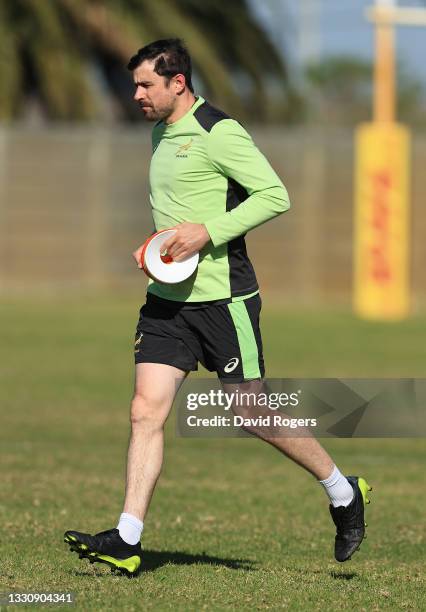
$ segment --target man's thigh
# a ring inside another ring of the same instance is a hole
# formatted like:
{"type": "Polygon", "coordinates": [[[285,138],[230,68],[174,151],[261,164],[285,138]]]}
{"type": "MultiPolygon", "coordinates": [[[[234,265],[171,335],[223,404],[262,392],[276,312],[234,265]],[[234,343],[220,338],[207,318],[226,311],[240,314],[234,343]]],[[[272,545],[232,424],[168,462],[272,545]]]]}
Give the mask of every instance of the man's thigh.
{"type": "Polygon", "coordinates": [[[172,366],[156,363],[138,363],[135,367],[135,394],[149,394],[158,397],[173,397],[186,376],[188,372],[172,366]]]}
{"type": "Polygon", "coordinates": [[[132,408],[132,416],[135,418],[141,417],[143,412],[146,415],[153,414],[163,422],[167,419],[177,392],[188,373],[175,367],[163,364],[155,363],[138,363],[135,367],[135,390],[132,408]]]}

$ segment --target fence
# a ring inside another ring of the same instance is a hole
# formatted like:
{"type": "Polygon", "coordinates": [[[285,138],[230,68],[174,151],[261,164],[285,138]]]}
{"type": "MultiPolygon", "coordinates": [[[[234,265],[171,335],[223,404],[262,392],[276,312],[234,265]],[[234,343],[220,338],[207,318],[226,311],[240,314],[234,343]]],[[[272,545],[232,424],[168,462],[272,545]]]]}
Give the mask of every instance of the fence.
{"type": "MultiPolygon", "coordinates": [[[[145,282],[130,256],[133,249],[145,239],[152,227],[148,196],[148,173],[150,153],[150,130],[144,127],[108,130],[84,127],[60,127],[38,130],[17,127],[0,130],[0,292],[35,291],[47,288],[60,291],[119,286],[128,283],[138,286],[145,282]]],[[[288,189],[293,208],[277,219],[251,232],[247,240],[249,252],[254,263],[262,289],[294,302],[349,302],[351,295],[353,188],[353,136],[350,130],[253,128],[251,132],[256,143],[269,159],[288,189]]],[[[413,145],[412,232],[412,277],[413,295],[419,304],[426,295],[426,279],[422,269],[425,256],[424,236],[426,227],[425,192],[426,136],[416,136],[413,145]]]]}

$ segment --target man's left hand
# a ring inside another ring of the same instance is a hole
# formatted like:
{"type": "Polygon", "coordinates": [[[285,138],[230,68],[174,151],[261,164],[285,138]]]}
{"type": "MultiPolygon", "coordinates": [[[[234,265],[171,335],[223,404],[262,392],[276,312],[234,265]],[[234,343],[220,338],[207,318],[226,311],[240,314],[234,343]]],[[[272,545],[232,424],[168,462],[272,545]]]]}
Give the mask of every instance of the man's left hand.
{"type": "Polygon", "coordinates": [[[167,254],[171,256],[173,260],[180,261],[200,251],[210,239],[209,235],[206,228],[203,224],[184,222],[169,229],[177,229],[176,233],[162,245],[162,252],[167,250],[167,254]]]}

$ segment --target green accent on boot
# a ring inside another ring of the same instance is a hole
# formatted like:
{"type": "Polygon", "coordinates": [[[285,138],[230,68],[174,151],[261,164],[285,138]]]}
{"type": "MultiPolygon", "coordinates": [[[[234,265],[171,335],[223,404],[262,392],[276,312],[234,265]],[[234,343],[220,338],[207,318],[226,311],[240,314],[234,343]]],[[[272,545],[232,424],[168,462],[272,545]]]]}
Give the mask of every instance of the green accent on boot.
{"type": "Polygon", "coordinates": [[[96,558],[107,562],[113,565],[118,568],[126,569],[130,573],[134,573],[138,570],[141,561],[139,556],[133,556],[127,559],[121,560],[121,561],[112,557],[106,555],[102,555],[96,554],[96,558]]]}
{"type": "Polygon", "coordinates": [[[363,498],[364,506],[367,504],[370,504],[370,500],[367,497],[367,495],[368,491],[372,491],[372,487],[362,478],[358,478],[358,486],[361,492],[363,498]]]}
{"type": "Polygon", "coordinates": [[[77,542],[77,540],[74,536],[68,535],[64,538],[66,542],[72,541],[73,542],[77,542]]]}

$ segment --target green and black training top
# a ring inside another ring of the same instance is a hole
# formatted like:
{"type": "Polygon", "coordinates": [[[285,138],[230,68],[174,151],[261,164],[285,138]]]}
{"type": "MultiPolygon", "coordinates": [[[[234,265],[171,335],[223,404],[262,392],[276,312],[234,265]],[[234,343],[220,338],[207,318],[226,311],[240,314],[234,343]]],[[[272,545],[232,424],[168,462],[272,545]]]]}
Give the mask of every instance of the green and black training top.
{"type": "Polygon", "coordinates": [[[235,301],[257,292],[258,286],[254,270],[247,254],[244,237],[247,231],[286,211],[290,206],[287,191],[278,176],[242,126],[199,96],[190,110],[175,123],[167,124],[161,121],[154,126],[152,137],[153,152],[150,168],[150,199],[156,232],[183,222],[204,223],[212,240],[201,251],[198,269],[190,279],[175,285],[166,285],[150,281],[147,291],[164,299],[184,302],[235,301]]]}

